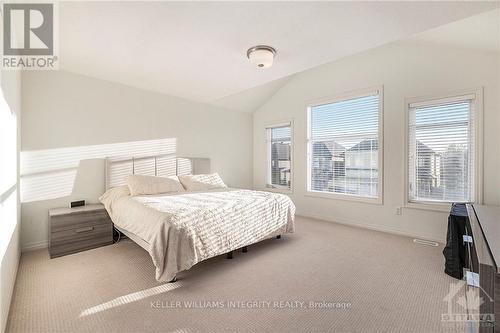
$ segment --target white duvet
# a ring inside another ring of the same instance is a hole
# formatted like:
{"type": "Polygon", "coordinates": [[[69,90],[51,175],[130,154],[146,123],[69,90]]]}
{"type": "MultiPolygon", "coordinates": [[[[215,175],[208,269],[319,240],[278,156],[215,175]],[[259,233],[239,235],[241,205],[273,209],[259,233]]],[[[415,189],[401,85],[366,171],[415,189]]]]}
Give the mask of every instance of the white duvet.
{"type": "Polygon", "coordinates": [[[200,261],[252,244],[279,234],[294,232],[294,222],[295,206],[287,195],[258,191],[231,189],[205,192],[186,192],[173,194],[136,196],[128,195],[112,199],[106,198],[102,200],[114,223],[118,226],[139,236],[150,245],[149,252],[156,267],[156,280],[161,281],[169,281],[175,277],[176,273],[188,269],[200,261]]]}

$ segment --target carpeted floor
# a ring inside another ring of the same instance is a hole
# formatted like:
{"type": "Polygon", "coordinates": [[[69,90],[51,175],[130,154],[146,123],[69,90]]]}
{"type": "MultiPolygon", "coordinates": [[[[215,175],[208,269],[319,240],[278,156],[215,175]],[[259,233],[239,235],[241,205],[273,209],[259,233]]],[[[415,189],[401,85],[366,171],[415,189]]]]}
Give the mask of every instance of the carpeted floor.
{"type": "MultiPolygon", "coordinates": [[[[50,260],[46,249],[22,254],[7,332],[222,332],[227,331],[250,332],[424,332],[457,331],[441,322],[441,314],[448,312],[447,303],[443,300],[454,280],[443,273],[442,248],[415,244],[409,238],[298,217],[296,234],[286,236],[279,240],[273,239],[251,246],[248,253],[236,253],[233,260],[218,257],[202,263],[179,275],[179,281],[172,284],[158,284],[154,278],[154,267],[147,253],[131,241],[123,241],[117,244],[50,260]],[[310,302],[317,302],[315,309],[310,302]]],[[[453,311],[460,311],[459,305],[453,304],[453,311]]]]}

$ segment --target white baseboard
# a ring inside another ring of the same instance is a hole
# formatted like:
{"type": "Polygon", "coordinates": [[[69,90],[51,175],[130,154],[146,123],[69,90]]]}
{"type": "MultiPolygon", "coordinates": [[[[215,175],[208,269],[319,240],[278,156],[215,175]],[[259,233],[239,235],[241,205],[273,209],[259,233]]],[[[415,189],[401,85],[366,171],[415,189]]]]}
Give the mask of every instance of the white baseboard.
{"type": "Polygon", "coordinates": [[[367,229],[377,231],[398,235],[407,237],[416,238],[437,242],[442,244],[446,243],[444,238],[437,238],[433,236],[427,235],[420,235],[390,227],[360,222],[351,220],[334,218],[313,213],[301,212],[296,212],[296,215],[299,216],[321,220],[340,224],[354,227],[367,229]]]}
{"type": "Polygon", "coordinates": [[[17,280],[17,276],[19,269],[20,258],[20,254],[19,252],[19,256],[17,259],[17,263],[15,267],[15,269],[12,273],[12,281],[15,281],[14,282],[10,288],[9,293],[9,295],[6,301],[6,304],[8,304],[6,312],[6,318],[2,318],[3,323],[2,324],[1,332],[6,332],[6,328],[11,307],[14,294],[15,285],[17,280]]]}
{"type": "Polygon", "coordinates": [[[22,246],[21,251],[22,252],[26,252],[33,251],[41,249],[48,248],[48,241],[41,241],[39,242],[35,242],[26,244],[22,246]]]}
{"type": "MultiPolygon", "coordinates": [[[[2,259],[2,264],[8,265],[7,262],[14,263],[14,267],[10,271],[11,273],[10,278],[4,279],[3,277],[1,278],[2,288],[2,292],[6,292],[0,295],[1,299],[2,306],[0,308],[0,332],[6,332],[6,328],[8,319],[9,312],[11,307],[20,261],[20,247],[18,235],[16,240],[11,238],[7,246],[7,248],[2,259]],[[15,260],[8,260],[7,256],[12,256],[12,251],[15,251],[15,260]]],[[[13,233],[14,237],[19,234],[20,224],[19,222],[13,233]]],[[[6,274],[8,274],[9,270],[8,268],[6,274]]]]}

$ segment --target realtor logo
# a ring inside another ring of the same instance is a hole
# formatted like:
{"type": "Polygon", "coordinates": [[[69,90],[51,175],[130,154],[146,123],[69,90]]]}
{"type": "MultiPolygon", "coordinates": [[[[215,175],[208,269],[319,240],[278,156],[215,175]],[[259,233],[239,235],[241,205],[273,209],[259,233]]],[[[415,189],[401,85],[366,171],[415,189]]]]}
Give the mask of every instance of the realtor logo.
{"type": "Polygon", "coordinates": [[[3,42],[4,48],[4,55],[53,55],[53,4],[11,4],[4,4],[4,38],[3,42]],[[12,33],[12,26],[21,26],[24,28],[21,36],[14,36],[12,33]]]}
{"type": "Polygon", "coordinates": [[[3,50],[2,69],[56,69],[57,59],[56,52],[55,27],[55,3],[3,3],[3,50]]]}
{"type": "Polygon", "coordinates": [[[494,327],[495,319],[494,313],[482,313],[481,306],[488,305],[491,310],[494,302],[492,297],[481,287],[467,287],[467,284],[463,279],[454,283],[450,283],[448,293],[442,300],[447,303],[447,313],[441,313],[441,321],[447,326],[456,328],[461,327],[494,327]]]}

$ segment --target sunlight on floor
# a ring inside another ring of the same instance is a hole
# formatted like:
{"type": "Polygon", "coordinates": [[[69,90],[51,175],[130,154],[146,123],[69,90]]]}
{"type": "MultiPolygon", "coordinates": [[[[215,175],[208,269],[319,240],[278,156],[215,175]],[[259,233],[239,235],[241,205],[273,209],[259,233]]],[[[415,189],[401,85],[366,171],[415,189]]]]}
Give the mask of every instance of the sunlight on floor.
{"type": "Polygon", "coordinates": [[[179,328],[181,329],[177,329],[173,331],[168,332],[170,333],[190,333],[193,331],[183,328],[179,328]]]}
{"type": "Polygon", "coordinates": [[[183,285],[178,281],[177,282],[164,284],[159,286],[144,290],[119,297],[112,300],[95,306],[87,309],[82,312],[79,317],[83,317],[94,314],[114,308],[120,306],[134,302],[139,301],[148,297],[164,293],[178,288],[183,285]]]}

